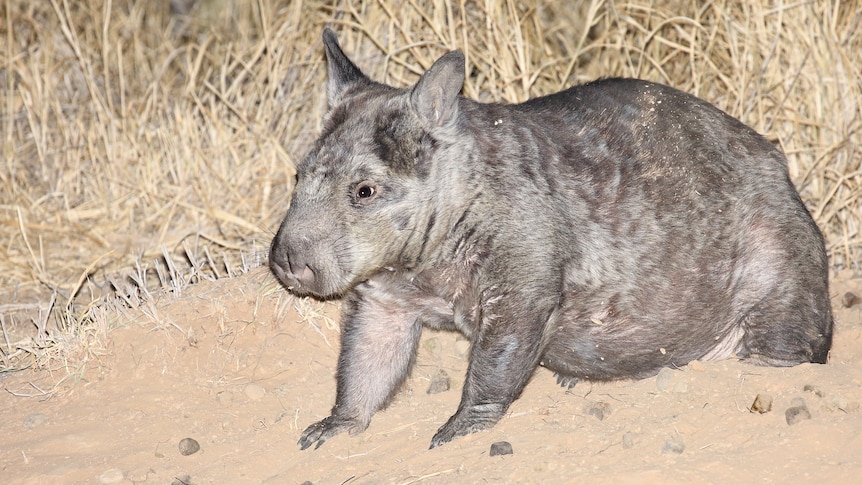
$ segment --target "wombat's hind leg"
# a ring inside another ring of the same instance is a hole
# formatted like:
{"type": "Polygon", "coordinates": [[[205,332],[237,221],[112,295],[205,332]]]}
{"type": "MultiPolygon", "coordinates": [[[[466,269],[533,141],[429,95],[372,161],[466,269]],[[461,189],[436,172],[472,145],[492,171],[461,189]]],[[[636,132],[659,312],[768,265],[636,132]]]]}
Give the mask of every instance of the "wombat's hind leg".
{"type": "Polygon", "coordinates": [[[828,262],[820,232],[794,192],[792,204],[765,206],[770,212],[761,209],[752,214],[743,235],[744,250],[736,262],[735,274],[738,285],[735,289],[735,307],[739,313],[737,323],[744,333],[737,356],[755,364],[774,366],[792,366],[804,363],[826,363],[832,340],[833,321],[828,288],[828,262]]]}
{"type": "Polygon", "coordinates": [[[743,320],[744,334],[741,348],[737,356],[751,363],[761,365],[787,367],[809,362],[814,363],[826,363],[832,338],[832,322],[831,311],[827,308],[819,308],[815,305],[776,303],[771,304],[762,302],[750,310],[743,320]]]}
{"type": "Polygon", "coordinates": [[[571,390],[579,381],[578,377],[568,376],[555,372],[553,374],[556,379],[556,383],[567,390],[571,390]]]}

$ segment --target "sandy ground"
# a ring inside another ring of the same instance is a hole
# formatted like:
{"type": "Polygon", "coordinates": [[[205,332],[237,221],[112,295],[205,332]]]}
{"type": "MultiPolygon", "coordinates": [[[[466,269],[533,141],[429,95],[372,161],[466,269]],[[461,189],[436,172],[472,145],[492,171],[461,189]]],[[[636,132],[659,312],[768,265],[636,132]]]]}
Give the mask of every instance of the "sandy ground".
{"type": "Polygon", "coordinates": [[[24,484],[67,483],[174,484],[501,483],[858,483],[862,466],[862,304],[845,308],[841,300],[847,290],[862,295],[862,278],[843,273],[834,279],[832,289],[837,329],[830,363],[782,369],[756,367],[738,362],[696,363],[651,379],[605,384],[580,383],[569,392],[557,386],[550,372],[541,368],[507,415],[493,430],[472,434],[429,452],[430,438],[457,408],[466,362],[466,343],[454,334],[425,332],[412,376],[388,408],[378,414],[364,434],[336,436],[317,450],[300,451],[296,442],[303,428],[327,414],[334,400],[338,307],[293,299],[280,291],[262,268],[245,276],[190,286],[178,297],[168,295],[147,308],[128,310],[112,319],[123,326],[109,334],[109,352],[49,395],[30,397],[62,376],[41,372],[22,372],[0,377],[0,420],[4,430],[0,452],[0,482],[24,484]],[[442,368],[451,378],[451,390],[428,395],[429,381],[442,368]],[[772,411],[761,414],[749,410],[757,395],[772,397],[772,411]],[[788,425],[787,410],[804,404],[811,417],[788,425]],[[491,456],[490,446],[501,440],[511,444],[514,454],[491,456]],[[179,451],[184,437],[196,440],[201,450],[186,456],[179,451]]]}

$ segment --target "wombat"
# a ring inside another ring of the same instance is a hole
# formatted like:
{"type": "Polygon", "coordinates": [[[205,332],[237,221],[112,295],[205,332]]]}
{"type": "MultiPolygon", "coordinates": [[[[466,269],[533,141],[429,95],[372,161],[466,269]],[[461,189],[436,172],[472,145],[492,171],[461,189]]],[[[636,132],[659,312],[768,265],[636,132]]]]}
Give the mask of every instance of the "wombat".
{"type": "Polygon", "coordinates": [[[412,367],[422,326],[459,331],[472,341],[459,410],[433,436],[431,448],[497,423],[540,365],[554,371],[563,385],[571,386],[578,378],[599,381],[646,378],[669,366],[734,357],[760,365],[790,366],[806,362],[826,363],[831,344],[833,323],[828,290],[828,265],[823,238],[789,178],[784,155],[751,128],[698,98],[663,85],[632,79],[604,79],[518,104],[482,104],[459,95],[465,78],[465,58],[459,50],[442,55],[411,89],[399,89],[370,80],[343,53],[332,30],[322,33],[328,61],[328,111],[320,138],[297,168],[296,193],[271,246],[270,269],[296,295],[344,299],[336,400],[330,416],[306,428],[298,442],[303,450],[344,431],[361,432],[393,395],[412,367]]]}

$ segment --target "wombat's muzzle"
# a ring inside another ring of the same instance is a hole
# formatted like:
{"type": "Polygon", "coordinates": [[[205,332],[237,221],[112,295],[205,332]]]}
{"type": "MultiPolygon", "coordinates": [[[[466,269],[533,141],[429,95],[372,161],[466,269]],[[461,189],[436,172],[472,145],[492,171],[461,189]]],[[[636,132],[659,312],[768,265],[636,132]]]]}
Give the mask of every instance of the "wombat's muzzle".
{"type": "Polygon", "coordinates": [[[301,252],[293,254],[289,254],[289,249],[283,244],[279,244],[279,239],[277,236],[271,247],[269,262],[271,270],[278,279],[287,287],[298,292],[304,293],[313,291],[312,287],[314,286],[316,273],[313,267],[301,256],[301,252]]]}

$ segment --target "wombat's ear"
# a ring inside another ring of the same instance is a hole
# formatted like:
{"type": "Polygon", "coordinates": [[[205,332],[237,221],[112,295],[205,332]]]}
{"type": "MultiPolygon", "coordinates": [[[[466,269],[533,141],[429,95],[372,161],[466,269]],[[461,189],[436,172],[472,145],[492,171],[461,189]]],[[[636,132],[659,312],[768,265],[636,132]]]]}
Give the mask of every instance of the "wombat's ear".
{"type": "Polygon", "coordinates": [[[465,78],[465,57],[460,51],[451,51],[437,60],[412,89],[411,96],[411,102],[414,108],[422,119],[431,126],[442,126],[457,116],[457,97],[463,86],[465,78]]]}
{"type": "Polygon", "coordinates": [[[323,32],[323,40],[325,47],[327,59],[328,73],[327,93],[329,106],[333,107],[339,104],[343,100],[344,94],[348,88],[357,83],[368,83],[371,81],[361,71],[344,53],[340,47],[335,33],[327,27],[323,32]]]}

